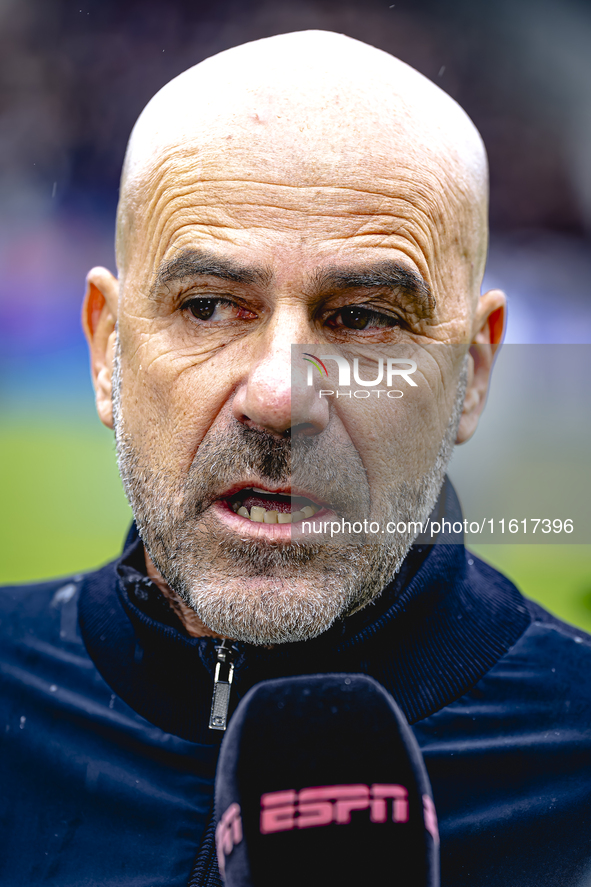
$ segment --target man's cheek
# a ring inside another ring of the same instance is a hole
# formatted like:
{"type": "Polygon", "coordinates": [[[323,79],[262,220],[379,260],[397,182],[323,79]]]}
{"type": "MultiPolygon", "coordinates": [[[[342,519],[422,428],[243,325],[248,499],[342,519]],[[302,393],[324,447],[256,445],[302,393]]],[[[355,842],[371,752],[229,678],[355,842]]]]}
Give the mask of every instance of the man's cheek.
{"type": "Polygon", "coordinates": [[[421,374],[417,374],[417,384],[415,388],[401,383],[399,388],[376,389],[367,396],[363,391],[363,398],[356,398],[355,393],[338,407],[342,420],[355,447],[360,454],[371,486],[376,474],[381,479],[387,476],[391,483],[420,476],[430,467],[437,453],[446,425],[438,393],[432,390],[427,379],[421,374]]]}
{"type": "Polygon", "coordinates": [[[147,459],[152,465],[164,467],[173,474],[181,472],[191,464],[195,453],[219,409],[219,403],[212,380],[198,379],[195,365],[184,365],[178,360],[166,360],[162,358],[153,360],[148,366],[140,365],[137,370],[130,367],[124,378],[121,408],[126,431],[133,436],[136,446],[145,453],[147,459]]]}

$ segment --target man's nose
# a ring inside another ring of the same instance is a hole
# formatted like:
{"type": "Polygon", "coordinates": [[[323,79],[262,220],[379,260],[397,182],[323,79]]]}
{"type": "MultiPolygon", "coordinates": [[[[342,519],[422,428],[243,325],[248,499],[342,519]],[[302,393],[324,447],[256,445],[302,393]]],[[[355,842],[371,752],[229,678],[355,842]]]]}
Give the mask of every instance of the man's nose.
{"type": "Polygon", "coordinates": [[[292,344],[309,344],[313,340],[312,331],[307,328],[298,330],[293,323],[274,323],[262,340],[253,358],[249,371],[237,390],[233,403],[233,415],[237,420],[250,427],[257,428],[278,436],[309,436],[321,433],[329,422],[329,411],[327,398],[319,398],[319,392],[306,384],[305,366],[292,365],[292,344]]]}

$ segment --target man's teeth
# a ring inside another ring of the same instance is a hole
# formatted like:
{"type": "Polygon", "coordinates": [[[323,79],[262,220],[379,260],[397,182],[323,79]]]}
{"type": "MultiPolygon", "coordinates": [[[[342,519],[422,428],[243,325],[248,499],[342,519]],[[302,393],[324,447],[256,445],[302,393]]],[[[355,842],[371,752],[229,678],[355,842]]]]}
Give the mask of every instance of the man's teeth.
{"type": "Polygon", "coordinates": [[[248,509],[243,506],[238,507],[235,503],[234,509],[237,514],[254,522],[262,522],[271,524],[280,523],[278,524],[294,523],[301,520],[310,518],[320,510],[313,506],[305,506],[301,510],[294,512],[279,512],[275,510],[268,510],[260,506],[252,506],[249,513],[248,509]]]}

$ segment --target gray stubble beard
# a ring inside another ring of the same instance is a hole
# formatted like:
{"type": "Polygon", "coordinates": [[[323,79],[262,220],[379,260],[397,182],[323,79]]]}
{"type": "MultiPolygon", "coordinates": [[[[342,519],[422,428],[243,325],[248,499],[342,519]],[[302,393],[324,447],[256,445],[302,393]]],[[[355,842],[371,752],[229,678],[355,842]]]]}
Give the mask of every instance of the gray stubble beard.
{"type": "MultiPolygon", "coordinates": [[[[398,572],[417,535],[416,527],[403,534],[388,535],[388,542],[363,539],[336,544],[312,542],[277,545],[238,538],[215,523],[213,527],[203,518],[214,490],[222,490],[263,463],[267,474],[284,469],[279,444],[245,433],[240,425],[227,434],[203,438],[184,486],[180,489],[160,470],[154,472],[126,430],[121,403],[120,351],[117,341],[113,372],[113,404],[119,471],[141,537],[152,560],[171,589],[195,611],[204,624],[217,634],[253,644],[265,645],[308,640],[325,632],[337,619],[345,617],[374,601],[398,572]]],[[[467,362],[463,363],[454,406],[433,467],[415,482],[402,482],[391,493],[384,522],[424,523],[435,506],[453,450],[463,406],[467,380],[467,362]]],[[[335,480],[326,501],[346,503],[348,492],[335,480]]],[[[351,457],[353,475],[364,468],[351,457]]],[[[346,489],[351,487],[349,472],[346,489]]]]}

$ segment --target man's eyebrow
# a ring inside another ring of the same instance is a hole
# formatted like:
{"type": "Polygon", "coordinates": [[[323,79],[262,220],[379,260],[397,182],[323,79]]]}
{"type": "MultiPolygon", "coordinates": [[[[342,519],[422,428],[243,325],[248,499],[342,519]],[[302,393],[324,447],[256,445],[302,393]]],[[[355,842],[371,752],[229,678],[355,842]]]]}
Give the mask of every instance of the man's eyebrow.
{"type": "Polygon", "coordinates": [[[322,292],[329,290],[342,291],[352,289],[373,289],[384,288],[401,290],[412,305],[413,311],[419,318],[429,318],[433,316],[436,305],[436,301],[427,282],[419,275],[398,262],[387,261],[359,268],[328,267],[316,273],[313,278],[312,284],[315,291],[322,292]]]}
{"type": "Polygon", "coordinates": [[[155,281],[150,290],[150,297],[154,298],[161,288],[172,282],[191,277],[202,276],[211,276],[234,283],[268,283],[271,276],[269,269],[259,268],[248,268],[230,259],[216,256],[201,250],[189,249],[180,253],[171,260],[162,264],[157,273],[155,281]]]}

